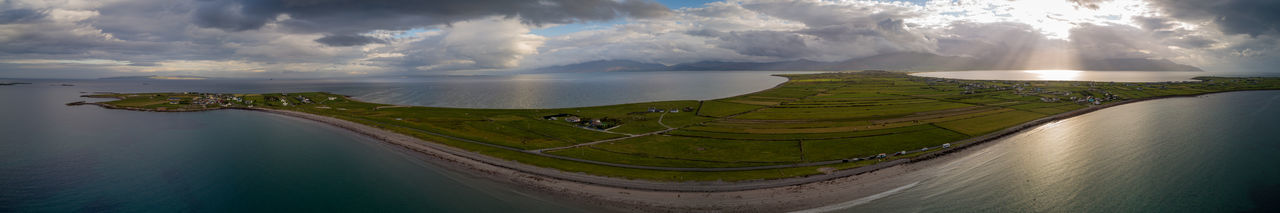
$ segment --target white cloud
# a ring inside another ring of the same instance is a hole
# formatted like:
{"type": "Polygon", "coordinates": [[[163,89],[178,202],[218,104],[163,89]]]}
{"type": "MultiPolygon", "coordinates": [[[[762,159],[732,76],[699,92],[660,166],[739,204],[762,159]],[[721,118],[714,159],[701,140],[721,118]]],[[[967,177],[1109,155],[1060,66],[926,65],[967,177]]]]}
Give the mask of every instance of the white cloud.
{"type": "Polygon", "coordinates": [[[519,66],[519,62],[524,56],[538,53],[536,49],[543,44],[545,37],[531,34],[528,26],[521,24],[519,20],[502,18],[486,18],[488,19],[460,22],[452,25],[440,43],[445,48],[447,52],[472,61],[478,68],[513,68],[519,66]]]}
{"type": "MultiPolygon", "coordinates": [[[[1274,24],[1250,28],[1239,23],[1205,18],[1259,3],[1248,0],[1231,0],[1216,10],[1198,12],[1183,0],[1075,0],[1071,1],[935,0],[922,4],[860,0],[728,0],[635,18],[612,10],[566,16],[539,10],[537,21],[501,12],[479,16],[450,16],[448,21],[403,14],[377,14],[380,20],[393,20],[373,26],[344,25],[340,31],[305,28],[303,21],[341,20],[345,23],[367,23],[344,16],[318,17],[325,14],[282,10],[275,16],[255,17],[262,24],[236,31],[198,26],[200,2],[160,0],[62,1],[15,0],[0,4],[0,64],[25,69],[19,71],[0,71],[0,77],[11,75],[39,75],[42,68],[70,74],[79,69],[99,75],[109,72],[172,72],[228,76],[281,73],[322,76],[366,75],[464,70],[509,70],[613,59],[669,64],[703,61],[743,61],[762,62],[797,60],[837,61],[894,52],[923,52],[972,57],[1002,57],[1006,63],[1064,63],[1075,58],[1141,57],[1160,58],[1218,69],[1265,69],[1280,57],[1274,24]],[[530,28],[547,27],[529,23],[551,24],[604,19],[623,16],[623,24],[546,37],[530,34],[530,28]],[[65,63],[96,60],[130,63],[65,63]],[[333,47],[316,41],[329,37],[333,47]],[[421,23],[405,20],[436,20],[421,23]]],[[[618,5],[643,11],[666,11],[643,5],[618,5]]],[[[345,11],[339,14],[370,14],[366,11],[345,11]]],[[[1263,21],[1264,16],[1247,21],[1263,21]]]]}

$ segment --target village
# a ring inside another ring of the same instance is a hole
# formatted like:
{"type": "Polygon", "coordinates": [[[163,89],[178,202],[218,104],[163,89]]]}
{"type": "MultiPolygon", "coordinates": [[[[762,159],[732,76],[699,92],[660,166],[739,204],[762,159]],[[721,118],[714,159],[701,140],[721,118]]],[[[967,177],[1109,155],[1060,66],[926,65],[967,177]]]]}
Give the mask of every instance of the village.
{"type": "MultiPolygon", "coordinates": [[[[959,94],[966,95],[977,94],[986,92],[1009,91],[1020,96],[1039,96],[1040,102],[1049,103],[1067,101],[1087,105],[1099,105],[1112,101],[1126,100],[1127,98],[1102,88],[1117,88],[1135,91],[1154,90],[1166,90],[1171,85],[1175,85],[1199,83],[1205,83],[1209,86],[1214,86],[1223,83],[1215,83],[1192,81],[1143,82],[1139,83],[1093,82],[1071,82],[1068,87],[1054,87],[1058,89],[1047,89],[1043,87],[1033,85],[1061,84],[1064,82],[1054,82],[1044,81],[1034,82],[990,80],[961,80],[940,78],[924,77],[931,89],[934,85],[949,84],[958,84],[957,87],[963,90],[959,94]],[[1074,92],[1068,89],[1084,89],[1074,92]]],[[[1253,79],[1236,79],[1232,81],[1256,85],[1258,81],[1253,79]]]]}
{"type": "MultiPolygon", "coordinates": [[[[561,114],[546,115],[541,118],[554,121],[558,120],[562,120],[578,127],[599,130],[606,130],[621,126],[624,122],[620,119],[606,117],[598,118],[587,118],[577,115],[565,113],[559,113],[561,114]]],[[[666,109],[654,107],[651,106],[647,111],[641,111],[626,113],[629,115],[641,115],[651,113],[681,113],[682,111],[692,113],[694,109],[693,107],[676,108],[666,109]]]]}
{"type": "MultiPolygon", "coordinates": [[[[227,108],[283,107],[317,104],[327,101],[340,100],[339,96],[316,93],[290,94],[286,93],[272,94],[240,94],[218,93],[186,92],[176,93],[150,94],[145,95],[137,94],[128,95],[123,98],[129,98],[130,102],[119,103],[118,106],[127,109],[131,109],[159,111],[194,111],[227,108]],[[142,96],[146,99],[135,98],[142,96]],[[140,106],[149,106],[149,108],[144,108],[140,106]]],[[[86,95],[86,97],[117,97],[118,94],[107,93],[105,94],[86,95]]]]}
{"type": "Polygon", "coordinates": [[[342,119],[428,139],[459,148],[495,154],[491,156],[542,167],[600,175],[653,180],[747,180],[794,177],[823,173],[820,167],[856,167],[942,153],[999,135],[1054,119],[1130,101],[1228,91],[1276,88],[1278,79],[1199,77],[1197,81],[1136,83],[1114,82],[965,80],[918,77],[898,72],[862,72],[785,75],[791,80],[773,89],[723,99],[666,101],[554,109],[479,109],[403,106],[363,102],[324,92],[248,94],[194,93],[95,94],[90,97],[120,99],[92,104],[114,109],[173,112],[234,108],[283,110],[342,119]],[[779,172],[758,172],[758,168],[785,168],[779,172]],[[672,176],[647,176],[660,171],[672,176]]]}

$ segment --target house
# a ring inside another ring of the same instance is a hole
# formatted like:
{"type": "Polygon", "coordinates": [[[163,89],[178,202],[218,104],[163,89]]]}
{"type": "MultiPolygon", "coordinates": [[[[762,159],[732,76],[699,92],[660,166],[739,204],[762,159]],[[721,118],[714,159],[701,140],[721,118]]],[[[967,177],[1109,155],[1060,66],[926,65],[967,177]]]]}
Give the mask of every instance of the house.
{"type": "Polygon", "coordinates": [[[333,101],[337,99],[337,97],[328,97],[327,99],[331,101],[333,101]]]}
{"type": "Polygon", "coordinates": [[[561,113],[562,114],[558,114],[543,116],[542,118],[546,120],[556,120],[561,117],[566,117],[573,116],[569,114],[565,114],[561,113]]]}
{"type": "Polygon", "coordinates": [[[595,119],[591,121],[591,125],[595,125],[598,126],[603,125],[603,122],[599,119],[595,119]]]}
{"type": "Polygon", "coordinates": [[[565,118],[566,123],[567,122],[576,123],[581,122],[581,119],[579,117],[575,116],[572,116],[565,118]]]}
{"type": "Polygon", "coordinates": [[[681,111],[678,109],[671,109],[670,112],[674,113],[678,113],[681,111]]]}

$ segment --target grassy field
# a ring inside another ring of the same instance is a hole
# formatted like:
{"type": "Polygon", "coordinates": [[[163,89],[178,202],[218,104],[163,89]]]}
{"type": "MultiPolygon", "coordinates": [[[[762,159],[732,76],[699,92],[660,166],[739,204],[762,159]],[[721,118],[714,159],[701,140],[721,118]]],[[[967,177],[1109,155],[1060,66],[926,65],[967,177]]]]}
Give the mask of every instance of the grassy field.
{"type": "Polygon", "coordinates": [[[100,94],[90,96],[120,99],[101,103],[119,108],[167,111],[182,111],[227,108],[266,108],[297,111],[334,117],[378,127],[478,153],[537,166],[612,177],[666,181],[733,181],[795,177],[874,164],[887,159],[865,160],[869,156],[887,152],[889,159],[909,157],[940,149],[897,155],[892,153],[938,146],[982,135],[1055,114],[1132,99],[1238,90],[1280,89],[1280,79],[1200,77],[1198,82],[1129,83],[960,80],[918,77],[896,72],[866,71],[856,72],[786,75],[790,80],[772,89],[723,99],[698,101],[669,101],[558,109],[476,109],[400,106],[356,101],[340,95],[323,93],[219,94],[183,93],[100,94]],[[629,168],[551,158],[539,154],[547,154],[592,161],[641,166],[677,168],[733,168],[823,162],[825,165],[736,171],[680,171],[629,168]]]}

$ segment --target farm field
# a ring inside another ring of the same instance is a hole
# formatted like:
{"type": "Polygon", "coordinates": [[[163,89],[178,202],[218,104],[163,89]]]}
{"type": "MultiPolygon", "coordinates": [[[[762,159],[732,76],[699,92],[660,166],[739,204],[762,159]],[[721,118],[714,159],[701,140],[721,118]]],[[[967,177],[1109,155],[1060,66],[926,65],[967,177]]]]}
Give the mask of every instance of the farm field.
{"type": "Polygon", "coordinates": [[[165,93],[97,94],[89,96],[119,99],[95,104],[111,108],[153,111],[182,111],[260,108],[295,111],[337,118],[376,127],[481,154],[531,165],[608,177],[665,181],[736,181],[796,177],[864,166],[898,158],[907,158],[961,144],[956,143],[1057,114],[1129,100],[1239,90],[1280,89],[1280,78],[1241,78],[1199,77],[1200,81],[1140,83],[959,80],[911,76],[901,72],[863,71],[815,74],[783,75],[791,80],[772,89],[716,100],[683,100],[558,109],[476,109],[405,106],[360,102],[341,95],[320,92],[255,94],[165,93]]]}

